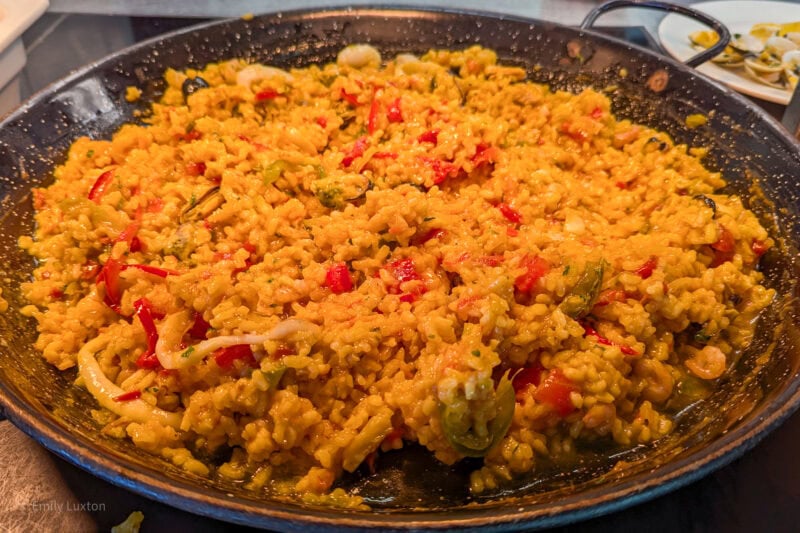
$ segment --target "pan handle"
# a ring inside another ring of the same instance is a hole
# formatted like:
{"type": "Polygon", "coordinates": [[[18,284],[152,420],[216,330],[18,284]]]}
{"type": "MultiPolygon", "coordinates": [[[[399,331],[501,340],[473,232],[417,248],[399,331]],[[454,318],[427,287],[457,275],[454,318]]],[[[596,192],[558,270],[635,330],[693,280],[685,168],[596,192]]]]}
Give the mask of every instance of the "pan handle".
{"type": "Polygon", "coordinates": [[[712,28],[719,36],[718,42],[706,50],[688,59],[685,63],[691,67],[695,67],[707,61],[721,53],[730,41],[731,35],[728,29],[718,20],[693,8],[668,2],[656,0],[610,0],[592,10],[584,19],[580,27],[583,30],[591,29],[597,18],[610,11],[626,7],[636,7],[660,10],[683,15],[696,20],[712,28]]]}

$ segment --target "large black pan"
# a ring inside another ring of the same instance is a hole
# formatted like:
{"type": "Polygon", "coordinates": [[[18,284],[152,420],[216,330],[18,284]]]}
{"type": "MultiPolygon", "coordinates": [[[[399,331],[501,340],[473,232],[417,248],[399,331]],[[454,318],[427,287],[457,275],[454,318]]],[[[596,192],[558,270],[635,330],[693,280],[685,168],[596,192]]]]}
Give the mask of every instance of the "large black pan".
{"type": "Polygon", "coordinates": [[[0,398],[9,419],[52,451],[104,479],[173,506],[220,519],[271,528],[303,530],[342,527],[400,528],[486,526],[492,529],[528,529],[567,523],[641,502],[692,481],[739,456],[796,409],[800,401],[798,361],[800,350],[795,310],[794,245],[800,241],[800,203],[795,175],[800,173],[800,148],[780,125],[740,97],[682,65],[590,31],[580,31],[544,22],[488,15],[447,12],[357,9],[291,13],[209,24],[143,43],[84,69],[44,91],[0,123],[0,256],[3,260],[3,288],[12,308],[0,316],[0,398]],[[628,451],[608,450],[586,455],[585,460],[569,473],[545,470],[506,491],[470,499],[465,475],[474,465],[440,466],[416,448],[382,456],[377,474],[359,473],[342,481],[342,485],[358,491],[373,505],[373,512],[346,512],[254,496],[235,484],[193,478],[126,443],[102,436],[88,413],[96,403],[72,384],[75,374],[59,372],[44,363],[32,347],[35,327],[15,311],[22,305],[17,285],[29,276],[33,264],[16,246],[17,237],[32,232],[30,188],[48,183],[53,166],[63,159],[68,145],[81,134],[105,138],[160,94],[165,67],[184,68],[235,56],[285,66],[300,66],[332,60],[343,45],[370,41],[388,56],[400,52],[421,52],[431,47],[459,48],[476,42],[495,49],[503,61],[526,66],[531,79],[574,91],[589,86],[609,89],[615,113],[666,131],[679,141],[710,147],[708,165],[723,170],[730,181],[729,190],[749,198],[750,206],[783,242],[783,252],[771,252],[762,262],[768,281],[783,297],[762,319],[756,341],[721,388],[704,404],[683,414],[676,435],[657,445],[628,451]],[[122,95],[129,84],[144,88],[144,103],[127,104],[122,95]],[[684,117],[699,112],[710,117],[707,126],[688,130],[684,117]],[[759,365],[758,356],[770,349],[774,355],[768,365],[759,365]],[[750,189],[757,182],[764,196],[750,189]]]}

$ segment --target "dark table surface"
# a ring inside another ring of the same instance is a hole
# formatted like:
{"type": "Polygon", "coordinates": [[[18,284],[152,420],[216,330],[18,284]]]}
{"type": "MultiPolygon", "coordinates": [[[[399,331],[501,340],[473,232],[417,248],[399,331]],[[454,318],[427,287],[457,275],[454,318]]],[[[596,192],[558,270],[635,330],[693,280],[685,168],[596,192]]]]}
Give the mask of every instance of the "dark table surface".
{"type": "MultiPolygon", "coordinates": [[[[752,450],[739,459],[689,486],[623,511],[557,529],[561,532],[706,532],[787,532],[800,531],[800,463],[797,452],[800,447],[800,413],[796,413],[752,450]]],[[[100,480],[48,452],[4,420],[0,425],[0,531],[107,531],[137,509],[146,515],[141,531],[210,531],[247,530],[168,507],[100,480]]],[[[23,98],[73,68],[94,59],[98,48],[118,49],[124,44],[188,24],[191,20],[158,18],[126,18],[123,25],[116,27],[122,17],[107,17],[92,21],[110,30],[101,35],[85,35],[85,39],[94,40],[95,52],[86,52],[86,41],[72,49],[71,66],[56,58],[53,52],[71,38],[81,39],[81,28],[93,20],[91,16],[58,20],[64,15],[48,14],[23,36],[29,49],[29,68],[23,71],[23,98]],[[55,30],[65,34],[60,37],[52,37],[55,30]]],[[[658,44],[642,29],[610,29],[611,33],[652,48],[658,44]]],[[[779,117],[783,106],[753,100],[769,113],[779,117]]]]}

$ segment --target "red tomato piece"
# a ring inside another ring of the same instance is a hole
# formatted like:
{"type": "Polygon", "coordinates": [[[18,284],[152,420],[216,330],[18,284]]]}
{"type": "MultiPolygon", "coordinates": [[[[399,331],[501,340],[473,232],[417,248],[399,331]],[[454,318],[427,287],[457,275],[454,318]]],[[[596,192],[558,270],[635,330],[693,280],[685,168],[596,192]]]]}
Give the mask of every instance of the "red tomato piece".
{"type": "Polygon", "coordinates": [[[754,254],[759,257],[768,251],[769,247],[766,242],[758,239],[754,239],[751,245],[751,249],[754,254]]]}
{"type": "Polygon", "coordinates": [[[437,145],[438,143],[438,139],[439,129],[433,129],[425,132],[420,135],[417,139],[418,143],[428,142],[437,145]]]}
{"type": "Polygon", "coordinates": [[[527,256],[522,260],[522,265],[526,270],[523,274],[517,277],[514,284],[516,289],[523,293],[531,293],[534,289],[539,279],[548,273],[550,269],[549,263],[545,260],[537,256],[527,256]]]}
{"type": "Polygon", "coordinates": [[[368,137],[363,136],[356,140],[350,150],[344,158],[343,157],[342,163],[343,167],[347,168],[352,164],[354,160],[363,155],[366,150],[368,146],[368,137]]]}
{"type": "Polygon", "coordinates": [[[210,324],[204,319],[202,313],[197,312],[195,311],[193,315],[193,322],[192,326],[188,332],[191,337],[198,339],[205,339],[210,328],[210,324]]]}
{"type": "Polygon", "coordinates": [[[353,287],[352,277],[346,264],[342,262],[333,265],[327,270],[325,284],[334,294],[339,294],[351,291],[353,287]]]}
{"type": "Polygon", "coordinates": [[[576,385],[568,378],[563,373],[560,369],[553,369],[535,390],[533,396],[535,400],[548,405],[561,417],[567,416],[576,409],[570,398],[570,394],[578,389],[576,385]]]}
{"type": "Polygon", "coordinates": [[[735,241],[732,233],[724,226],[720,224],[720,228],[718,240],[710,245],[715,250],[721,252],[732,252],[734,249],[735,241]]]}
{"type": "Polygon", "coordinates": [[[387,263],[385,267],[393,277],[401,283],[414,280],[420,280],[421,278],[414,263],[413,259],[409,258],[401,258],[387,263]]]}
{"type": "Polygon", "coordinates": [[[476,146],[476,151],[471,159],[474,164],[477,167],[483,164],[496,162],[497,157],[500,153],[498,149],[489,145],[484,143],[481,143],[476,146]]]}
{"type": "Polygon", "coordinates": [[[541,381],[541,377],[544,367],[537,363],[533,366],[524,368],[515,374],[512,380],[512,385],[516,393],[518,394],[524,391],[531,385],[538,386],[541,381]]]}
{"type": "Polygon", "coordinates": [[[279,92],[274,89],[268,88],[258,92],[255,96],[255,100],[258,102],[269,100],[271,100],[279,96],[279,92]]]}

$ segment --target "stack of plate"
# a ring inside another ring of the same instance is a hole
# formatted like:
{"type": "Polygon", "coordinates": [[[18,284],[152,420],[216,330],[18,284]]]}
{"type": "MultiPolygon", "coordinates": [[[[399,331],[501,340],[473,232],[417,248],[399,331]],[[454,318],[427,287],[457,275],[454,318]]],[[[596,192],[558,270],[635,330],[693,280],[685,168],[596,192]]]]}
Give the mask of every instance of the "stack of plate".
{"type": "Polygon", "coordinates": [[[48,0],[0,0],[0,117],[18,105],[20,101],[20,94],[18,74],[24,66],[26,61],[25,50],[21,38],[22,33],[44,12],[48,5],[48,0]]]}

